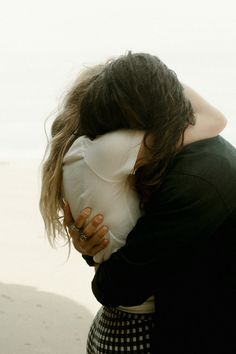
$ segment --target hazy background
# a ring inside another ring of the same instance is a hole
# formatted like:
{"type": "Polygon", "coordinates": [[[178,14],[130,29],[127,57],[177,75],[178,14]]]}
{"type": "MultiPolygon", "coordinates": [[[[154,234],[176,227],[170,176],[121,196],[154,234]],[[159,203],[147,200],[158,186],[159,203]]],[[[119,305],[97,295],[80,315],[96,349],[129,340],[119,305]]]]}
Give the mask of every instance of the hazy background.
{"type": "Polygon", "coordinates": [[[100,62],[111,56],[123,54],[128,50],[148,52],[157,55],[178,74],[179,78],[197,90],[225,113],[230,122],[224,134],[235,142],[236,128],[236,108],[235,104],[236,90],[236,6],[234,0],[161,0],[123,0],[115,1],[109,0],[89,1],[70,0],[66,1],[46,0],[36,1],[32,0],[10,1],[1,4],[0,15],[1,50],[0,61],[0,120],[1,124],[0,135],[0,159],[20,157],[41,157],[45,142],[44,137],[43,124],[46,117],[56,109],[60,98],[73,81],[83,66],[100,62]]]}
{"type": "Polygon", "coordinates": [[[85,354],[86,335],[93,317],[100,305],[94,299],[90,287],[93,272],[74,250],[66,263],[67,249],[52,250],[46,240],[38,207],[40,187],[39,166],[45,147],[44,120],[56,110],[61,99],[84,65],[95,64],[112,56],[123,54],[129,50],[147,52],[158,56],[177,73],[180,79],[195,89],[224,113],[228,119],[228,125],[222,135],[236,146],[236,9],[235,0],[144,0],[99,0],[95,1],[55,0],[30,0],[1,1],[0,10],[0,202],[0,352],[6,354],[85,354]]]}

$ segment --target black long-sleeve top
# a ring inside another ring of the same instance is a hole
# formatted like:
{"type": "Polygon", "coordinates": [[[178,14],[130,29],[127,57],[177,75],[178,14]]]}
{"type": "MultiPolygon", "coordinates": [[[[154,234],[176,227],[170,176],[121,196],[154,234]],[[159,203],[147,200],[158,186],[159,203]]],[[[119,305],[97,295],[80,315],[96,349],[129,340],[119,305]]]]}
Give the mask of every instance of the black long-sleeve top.
{"type": "Polygon", "coordinates": [[[134,306],[142,303],[151,295],[155,296],[156,325],[152,337],[152,353],[159,354],[167,353],[182,354],[218,353],[225,354],[236,353],[236,314],[235,310],[236,292],[236,149],[220,136],[191,144],[185,147],[176,157],[166,176],[161,188],[154,193],[146,208],[144,216],[140,218],[128,236],[126,245],[112,255],[110,259],[100,265],[92,282],[93,292],[99,302],[108,307],[125,306],[134,306]]]}

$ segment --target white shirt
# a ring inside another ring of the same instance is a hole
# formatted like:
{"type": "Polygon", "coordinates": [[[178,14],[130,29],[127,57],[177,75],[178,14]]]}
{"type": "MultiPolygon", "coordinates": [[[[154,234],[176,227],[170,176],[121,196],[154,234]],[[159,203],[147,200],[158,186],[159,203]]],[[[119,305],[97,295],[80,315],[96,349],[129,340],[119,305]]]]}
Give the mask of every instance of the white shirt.
{"type": "MultiPolygon", "coordinates": [[[[79,213],[86,207],[92,207],[92,212],[89,219],[90,221],[96,214],[101,213],[105,215],[105,222],[109,229],[107,237],[110,240],[108,246],[94,256],[94,262],[99,263],[109,258],[112,253],[116,251],[125,244],[127,236],[134,226],[141,215],[137,193],[132,188],[127,178],[133,173],[134,167],[143,138],[145,132],[132,130],[120,130],[99,136],[95,140],[91,140],[85,136],[81,136],[73,143],[71,147],[65,155],[63,167],[63,188],[64,197],[69,203],[73,217],[76,219],[79,213]]],[[[121,310],[133,313],[150,313],[154,312],[154,297],[152,296],[139,306],[133,306],[129,307],[119,306],[121,310]]]]}
{"type": "Polygon", "coordinates": [[[124,245],[128,234],[135,225],[137,220],[141,215],[138,196],[131,186],[128,182],[128,177],[132,173],[143,138],[145,132],[130,130],[120,130],[99,136],[95,140],[91,140],[85,136],[78,137],[64,157],[63,174],[63,181],[64,197],[69,203],[74,219],[86,207],[91,207],[92,209],[90,220],[98,213],[105,215],[105,223],[109,229],[108,235],[109,243],[107,247],[94,256],[94,262],[100,263],[110,257],[110,255],[124,245]]]}

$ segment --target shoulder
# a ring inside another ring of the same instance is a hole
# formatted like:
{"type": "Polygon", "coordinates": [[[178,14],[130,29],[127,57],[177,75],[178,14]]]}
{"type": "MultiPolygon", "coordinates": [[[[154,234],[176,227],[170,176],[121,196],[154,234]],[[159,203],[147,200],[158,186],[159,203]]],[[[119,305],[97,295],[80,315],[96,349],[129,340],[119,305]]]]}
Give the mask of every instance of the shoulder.
{"type": "Polygon", "coordinates": [[[65,154],[63,159],[63,163],[64,167],[70,165],[70,164],[78,161],[79,160],[83,160],[84,156],[85,147],[85,143],[88,138],[85,136],[80,136],[80,137],[76,139],[65,154]]]}
{"type": "Polygon", "coordinates": [[[236,149],[231,144],[221,137],[219,135],[218,137],[204,140],[188,145],[179,153],[170,169],[170,173],[181,173],[195,176],[204,179],[210,183],[220,187],[224,187],[226,180],[231,181],[235,186],[236,180],[236,149]]]}
{"type": "Polygon", "coordinates": [[[224,165],[230,165],[234,170],[236,167],[236,149],[226,140],[220,136],[217,137],[201,140],[185,146],[176,157],[174,166],[178,164],[182,168],[191,168],[195,169],[199,166],[210,165],[212,171],[212,168],[216,169],[224,165]],[[188,164],[185,163],[188,161],[188,164]],[[181,161],[183,164],[181,165],[181,161]]]}
{"type": "Polygon", "coordinates": [[[107,155],[108,156],[118,157],[126,153],[131,149],[137,147],[141,143],[144,133],[140,131],[134,130],[119,130],[112,132],[99,136],[94,140],[92,142],[91,148],[97,151],[97,154],[101,152],[103,156],[107,155]]]}
{"type": "Polygon", "coordinates": [[[88,165],[100,175],[101,175],[105,178],[117,179],[117,180],[121,177],[122,173],[129,174],[135,163],[140,146],[144,133],[140,131],[130,130],[119,130],[113,132],[102,135],[91,141],[92,140],[87,139],[84,144],[85,148],[84,152],[86,161],[88,165]]]}
{"type": "Polygon", "coordinates": [[[163,183],[163,187],[160,189],[161,195],[168,195],[168,199],[174,200],[178,203],[193,203],[198,204],[201,200],[206,205],[217,203],[223,203],[228,210],[233,210],[236,206],[236,151],[234,147],[221,137],[217,137],[192,144],[183,149],[178,155],[169,170],[163,183]]]}

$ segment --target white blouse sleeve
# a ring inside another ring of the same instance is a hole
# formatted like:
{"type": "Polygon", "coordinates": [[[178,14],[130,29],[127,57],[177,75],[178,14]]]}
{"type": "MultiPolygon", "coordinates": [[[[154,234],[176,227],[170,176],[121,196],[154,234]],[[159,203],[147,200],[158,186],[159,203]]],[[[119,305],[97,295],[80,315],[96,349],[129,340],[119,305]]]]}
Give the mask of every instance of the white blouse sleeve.
{"type": "Polygon", "coordinates": [[[96,138],[85,151],[85,159],[87,164],[92,171],[102,179],[112,182],[118,182],[122,181],[125,175],[129,175],[132,171],[135,164],[144,134],[144,131],[128,130],[119,130],[114,132],[105,134],[96,138]]]}

